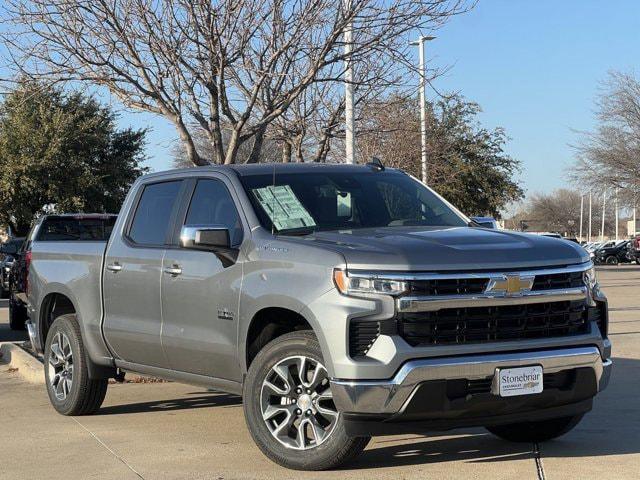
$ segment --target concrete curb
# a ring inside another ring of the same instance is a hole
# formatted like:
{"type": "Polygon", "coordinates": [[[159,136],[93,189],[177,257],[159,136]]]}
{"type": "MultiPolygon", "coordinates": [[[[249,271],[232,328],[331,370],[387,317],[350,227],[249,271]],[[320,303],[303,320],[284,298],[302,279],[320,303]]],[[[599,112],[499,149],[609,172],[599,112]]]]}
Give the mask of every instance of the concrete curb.
{"type": "Polygon", "coordinates": [[[25,380],[31,383],[43,384],[45,381],[44,371],[42,363],[12,342],[0,343],[0,362],[7,365],[11,368],[17,369],[17,373],[25,380]]]}

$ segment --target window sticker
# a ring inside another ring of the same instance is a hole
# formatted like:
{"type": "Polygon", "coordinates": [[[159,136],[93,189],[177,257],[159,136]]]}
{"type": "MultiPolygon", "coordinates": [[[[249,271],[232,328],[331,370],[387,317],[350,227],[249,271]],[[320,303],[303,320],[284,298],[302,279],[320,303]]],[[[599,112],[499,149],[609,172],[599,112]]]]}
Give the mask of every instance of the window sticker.
{"type": "Polygon", "coordinates": [[[269,186],[257,189],[253,189],[253,193],[273,223],[277,230],[284,230],[316,226],[315,221],[301,203],[288,184],[281,186],[269,186]]]}

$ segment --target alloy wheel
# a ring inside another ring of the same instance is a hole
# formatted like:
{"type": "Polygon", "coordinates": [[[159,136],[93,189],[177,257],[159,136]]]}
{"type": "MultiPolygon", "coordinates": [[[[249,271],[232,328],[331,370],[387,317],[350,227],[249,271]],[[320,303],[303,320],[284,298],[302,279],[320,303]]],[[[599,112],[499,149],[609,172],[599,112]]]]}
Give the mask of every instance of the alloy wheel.
{"type": "Polygon", "coordinates": [[[282,360],[270,369],[263,382],[261,390],[261,411],[263,419],[273,437],[285,447],[300,450],[307,450],[318,446],[330,437],[338,420],[339,414],[333,400],[327,370],[318,360],[305,356],[292,356],[282,360]]]}
{"type": "Polygon", "coordinates": [[[71,390],[73,381],[73,355],[70,342],[66,334],[62,332],[58,332],[53,339],[50,348],[50,352],[48,360],[49,378],[50,385],[57,399],[63,401],[67,398],[71,390]]]}

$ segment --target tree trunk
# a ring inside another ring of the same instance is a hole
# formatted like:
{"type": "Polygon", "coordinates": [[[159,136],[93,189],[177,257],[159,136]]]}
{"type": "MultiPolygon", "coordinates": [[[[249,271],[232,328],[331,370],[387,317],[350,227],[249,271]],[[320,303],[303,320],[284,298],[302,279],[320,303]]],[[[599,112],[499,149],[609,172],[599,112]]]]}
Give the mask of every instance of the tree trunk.
{"type": "Polygon", "coordinates": [[[193,138],[179,116],[175,116],[173,120],[177,130],[178,130],[179,136],[184,145],[188,160],[197,166],[205,166],[210,164],[207,160],[200,157],[194,143],[193,138]]]}
{"type": "Polygon", "coordinates": [[[263,144],[265,132],[266,132],[266,124],[264,127],[259,129],[256,133],[254,137],[254,141],[251,152],[247,160],[247,163],[259,163],[260,159],[260,156],[263,144]]]}
{"type": "Polygon", "coordinates": [[[322,137],[318,144],[315,157],[313,162],[318,162],[325,163],[330,147],[329,136],[326,132],[322,137]]]}
{"type": "Polygon", "coordinates": [[[221,126],[220,122],[219,103],[219,98],[216,86],[210,87],[210,91],[212,110],[209,127],[214,156],[211,163],[222,164],[224,160],[224,151],[221,126]]]}
{"type": "Polygon", "coordinates": [[[282,146],[282,162],[285,163],[290,163],[291,161],[292,151],[291,144],[286,140],[284,140],[282,146]]]}
{"type": "Polygon", "coordinates": [[[238,150],[240,145],[239,138],[239,134],[237,129],[233,129],[227,147],[224,163],[225,165],[234,164],[236,163],[236,159],[238,150]]]}
{"type": "Polygon", "coordinates": [[[295,138],[295,146],[296,160],[299,164],[304,162],[303,147],[303,141],[304,137],[302,135],[295,138]]]}

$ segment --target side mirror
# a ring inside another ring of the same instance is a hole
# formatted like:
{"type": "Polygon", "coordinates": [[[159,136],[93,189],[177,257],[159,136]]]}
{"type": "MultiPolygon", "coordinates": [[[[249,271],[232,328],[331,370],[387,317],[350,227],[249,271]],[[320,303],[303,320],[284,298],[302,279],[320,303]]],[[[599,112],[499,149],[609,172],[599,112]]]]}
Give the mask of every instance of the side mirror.
{"type": "Polygon", "coordinates": [[[220,249],[231,249],[230,235],[228,228],[221,226],[184,226],[181,231],[180,238],[180,243],[183,248],[214,251],[220,249]]]}

